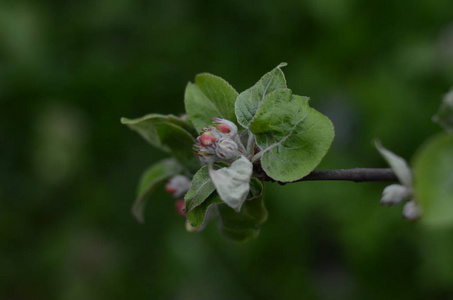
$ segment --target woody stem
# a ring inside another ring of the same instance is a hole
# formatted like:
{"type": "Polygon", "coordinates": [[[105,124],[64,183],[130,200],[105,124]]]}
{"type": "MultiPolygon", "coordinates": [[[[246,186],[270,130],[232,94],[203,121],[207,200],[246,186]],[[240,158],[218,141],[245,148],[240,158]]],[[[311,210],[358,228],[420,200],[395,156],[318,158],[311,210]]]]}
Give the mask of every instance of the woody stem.
{"type": "MultiPolygon", "coordinates": [[[[310,173],[306,176],[302,178],[288,183],[293,183],[303,181],[318,181],[323,180],[363,182],[382,181],[399,181],[392,169],[388,168],[354,168],[352,169],[322,170],[315,170],[310,173]]],[[[275,180],[269,177],[265,177],[263,181],[277,182],[281,184],[287,184],[275,180]]]]}

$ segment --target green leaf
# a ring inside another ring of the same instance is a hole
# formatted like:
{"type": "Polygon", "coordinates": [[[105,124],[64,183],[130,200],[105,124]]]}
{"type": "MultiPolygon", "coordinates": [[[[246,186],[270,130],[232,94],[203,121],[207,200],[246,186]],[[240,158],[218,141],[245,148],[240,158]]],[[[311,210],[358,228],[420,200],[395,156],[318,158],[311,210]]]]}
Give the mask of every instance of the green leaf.
{"type": "Polygon", "coordinates": [[[404,159],[385,148],[382,145],[379,141],[375,141],[375,145],[378,150],[390,166],[395,173],[400,182],[407,187],[411,188],[413,184],[412,172],[406,161],[404,159]]]}
{"type": "Polygon", "coordinates": [[[247,200],[249,200],[260,197],[263,195],[263,185],[261,181],[256,178],[251,178],[250,185],[250,191],[247,197],[247,200]]]}
{"type": "Polygon", "coordinates": [[[267,95],[279,89],[286,88],[286,80],[284,74],[280,69],[288,64],[282,63],[271,71],[265,74],[255,85],[241,93],[239,95],[235,104],[235,112],[239,123],[245,128],[249,128],[249,125],[252,121],[259,107],[267,95]]]}
{"type": "Polygon", "coordinates": [[[446,132],[453,133],[453,90],[450,91],[450,92],[445,95],[439,109],[436,114],[433,118],[433,121],[439,124],[446,132]]]}
{"type": "Polygon", "coordinates": [[[217,193],[213,193],[204,201],[199,205],[195,207],[187,213],[187,218],[191,226],[197,231],[205,226],[211,212],[215,206],[222,207],[224,214],[225,223],[222,223],[222,218],[220,221],[222,232],[227,236],[235,240],[244,241],[257,236],[259,232],[259,225],[263,223],[267,218],[267,211],[264,206],[263,201],[263,185],[258,179],[252,178],[250,183],[251,187],[248,197],[240,213],[235,212],[235,211],[227,206],[220,198],[217,193]],[[228,209],[223,208],[228,207],[228,209]]]}
{"type": "Polygon", "coordinates": [[[253,170],[253,165],[248,159],[242,156],[230,165],[230,167],[226,167],[216,170],[212,168],[209,169],[209,175],[222,201],[235,210],[240,211],[241,207],[245,200],[250,190],[250,180],[253,170]]]}
{"type": "Polygon", "coordinates": [[[197,206],[187,213],[186,217],[191,226],[195,228],[199,228],[201,226],[205,225],[211,209],[213,209],[216,204],[222,203],[222,201],[219,196],[215,193],[212,193],[201,205],[197,206]]]}
{"type": "Polygon", "coordinates": [[[218,206],[220,218],[220,227],[223,234],[232,239],[237,241],[244,242],[257,237],[260,231],[260,225],[266,221],[268,216],[268,213],[264,205],[262,192],[263,188],[262,183],[258,180],[254,179],[252,184],[254,188],[258,189],[257,194],[258,196],[247,200],[242,207],[241,211],[237,212],[226,205],[222,204],[218,206]]]}
{"type": "Polygon", "coordinates": [[[137,220],[142,223],[144,222],[144,209],[147,201],[150,196],[158,185],[164,181],[175,175],[179,174],[183,169],[181,165],[174,159],[165,159],[153,165],[146,170],[143,174],[140,180],[137,193],[137,197],[132,207],[132,213],[137,220]]]}
{"type": "Polygon", "coordinates": [[[266,96],[258,110],[254,119],[248,128],[255,134],[257,144],[262,150],[260,154],[262,167],[268,176],[278,181],[289,182],[302,178],[315,169],[327,152],[332,142],[334,135],[334,127],[328,118],[308,105],[309,98],[307,97],[293,95],[290,89],[280,89],[266,96]]]}
{"type": "Polygon", "coordinates": [[[185,209],[188,212],[201,204],[212,194],[215,189],[214,185],[211,180],[209,173],[208,166],[203,166],[193,177],[191,186],[189,190],[184,197],[186,202],[185,209]]]}
{"type": "Polygon", "coordinates": [[[229,120],[237,124],[236,118],[234,110],[234,105],[238,94],[232,86],[222,78],[209,74],[205,73],[196,76],[195,83],[188,83],[185,93],[185,101],[186,111],[189,118],[196,128],[197,132],[201,132],[202,129],[212,124],[212,118],[216,117],[229,120]]]}
{"type": "Polygon", "coordinates": [[[150,114],[140,118],[131,120],[126,118],[121,119],[122,123],[129,126],[132,130],[136,131],[146,140],[152,145],[159,149],[169,153],[175,157],[179,162],[187,167],[191,170],[195,170],[199,168],[200,164],[199,160],[193,155],[193,146],[195,142],[195,138],[183,127],[189,126],[187,122],[180,120],[173,116],[167,116],[156,114],[150,114]]]}
{"type": "Polygon", "coordinates": [[[440,134],[429,140],[422,146],[415,156],[414,163],[415,186],[416,198],[422,209],[422,219],[425,224],[442,227],[453,227],[453,136],[445,134],[440,134]]]}

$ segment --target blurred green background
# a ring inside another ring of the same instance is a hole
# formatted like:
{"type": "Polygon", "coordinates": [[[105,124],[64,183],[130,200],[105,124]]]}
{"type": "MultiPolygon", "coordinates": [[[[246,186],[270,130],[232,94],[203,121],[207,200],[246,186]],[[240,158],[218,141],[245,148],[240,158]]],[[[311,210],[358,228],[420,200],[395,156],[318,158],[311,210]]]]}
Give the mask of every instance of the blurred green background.
{"type": "Polygon", "coordinates": [[[0,6],[0,299],[347,299],[453,299],[453,232],[434,232],[401,219],[401,207],[385,208],[379,206],[380,194],[386,183],[308,182],[283,186],[266,184],[266,202],[270,215],[257,240],[244,244],[238,244],[222,238],[213,223],[200,234],[186,233],[183,219],[175,213],[173,199],[159,191],[146,210],[146,224],[140,225],[131,217],[130,210],[140,173],[149,165],[165,156],[119,122],[120,116],[137,117],[152,112],[180,114],[184,111],[183,96],[186,83],[201,71],[222,76],[240,91],[250,87],[265,73],[284,60],[290,64],[285,69],[288,85],[295,93],[312,97],[312,105],[333,119],[337,133],[334,145],[319,168],[385,167],[384,162],[372,145],[373,138],[380,138],[385,146],[408,159],[427,137],[441,129],[430,121],[443,95],[453,83],[453,4],[451,0],[371,1],[349,0],[222,1],[178,0],[3,1],[0,6]]]}

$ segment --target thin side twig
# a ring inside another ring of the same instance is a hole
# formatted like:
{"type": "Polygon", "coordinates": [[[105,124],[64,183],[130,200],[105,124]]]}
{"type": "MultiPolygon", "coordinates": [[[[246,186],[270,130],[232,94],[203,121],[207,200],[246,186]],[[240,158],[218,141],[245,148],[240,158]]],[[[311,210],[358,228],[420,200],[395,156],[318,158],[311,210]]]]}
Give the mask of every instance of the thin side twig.
{"type": "MultiPolygon", "coordinates": [[[[345,181],[362,182],[385,181],[396,181],[398,180],[395,174],[392,169],[388,168],[355,168],[351,169],[323,170],[315,170],[306,176],[300,179],[287,183],[292,183],[304,181],[315,181],[326,180],[345,181]]],[[[265,177],[263,181],[277,182],[281,184],[286,184],[277,181],[269,177],[265,177]]]]}

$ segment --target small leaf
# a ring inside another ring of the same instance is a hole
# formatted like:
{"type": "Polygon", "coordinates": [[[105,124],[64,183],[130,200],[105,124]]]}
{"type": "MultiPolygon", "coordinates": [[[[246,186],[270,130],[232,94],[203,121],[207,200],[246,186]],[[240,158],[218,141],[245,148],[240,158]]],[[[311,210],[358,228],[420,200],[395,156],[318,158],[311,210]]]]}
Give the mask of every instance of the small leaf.
{"type": "Polygon", "coordinates": [[[211,211],[216,204],[222,203],[222,201],[219,196],[215,193],[212,193],[201,205],[197,206],[187,213],[187,219],[191,226],[195,228],[198,228],[205,225],[208,219],[210,211],[211,211]]]}
{"type": "Polygon", "coordinates": [[[164,181],[175,175],[179,174],[182,170],[182,166],[174,159],[165,159],[154,165],[148,168],[143,174],[140,181],[138,188],[137,197],[132,207],[132,213],[137,220],[142,223],[144,222],[144,209],[147,201],[150,196],[157,186],[164,181]]]}
{"type": "Polygon", "coordinates": [[[416,198],[421,207],[422,213],[422,219],[425,224],[442,227],[453,227],[453,136],[446,134],[441,134],[432,138],[425,143],[416,154],[414,161],[415,187],[416,198]]]}
{"type": "Polygon", "coordinates": [[[200,163],[198,159],[194,157],[192,148],[195,142],[194,137],[181,125],[189,126],[187,122],[180,120],[173,116],[167,116],[156,114],[151,114],[140,118],[131,120],[126,118],[121,119],[122,123],[129,126],[132,130],[136,131],[152,145],[157,148],[173,155],[179,162],[187,167],[191,170],[198,169],[200,165],[200,163]]]}
{"type": "Polygon", "coordinates": [[[261,189],[258,197],[248,200],[244,204],[240,212],[236,212],[231,208],[223,204],[218,205],[220,220],[220,229],[225,236],[237,241],[244,242],[257,237],[260,231],[260,225],[266,221],[268,216],[268,213],[264,205],[262,193],[262,183],[258,180],[255,182],[257,189],[260,185],[261,189]]]}
{"type": "Polygon", "coordinates": [[[327,117],[308,106],[309,98],[307,97],[293,95],[290,89],[280,89],[268,95],[264,100],[258,110],[254,119],[249,127],[256,137],[256,142],[262,150],[260,154],[262,167],[268,176],[278,181],[289,182],[302,178],[314,170],[328,151],[334,136],[333,125],[327,117]]]}
{"type": "Polygon", "coordinates": [[[382,145],[379,141],[375,141],[375,145],[378,150],[390,166],[395,173],[400,182],[404,185],[408,187],[412,187],[413,180],[412,177],[412,173],[410,168],[407,163],[404,159],[385,148],[382,145]]]}
{"type": "Polygon", "coordinates": [[[279,89],[286,88],[286,82],[284,74],[280,69],[288,64],[282,62],[281,64],[263,76],[255,85],[241,93],[239,95],[235,104],[235,110],[238,121],[244,128],[248,128],[254,117],[259,107],[267,95],[279,89]]]}
{"type": "Polygon", "coordinates": [[[214,185],[211,180],[209,173],[208,166],[203,166],[193,177],[191,186],[189,190],[184,197],[186,202],[185,206],[185,210],[188,212],[201,204],[213,193],[215,189],[214,185]]]}
{"type": "Polygon", "coordinates": [[[250,185],[250,191],[247,197],[247,200],[251,200],[262,196],[263,194],[263,185],[261,181],[256,178],[251,178],[250,185]]]}
{"type": "Polygon", "coordinates": [[[238,95],[234,88],[222,78],[209,74],[205,73],[196,76],[195,83],[188,83],[185,93],[185,101],[186,111],[189,118],[196,128],[197,132],[201,132],[203,128],[211,125],[213,117],[216,117],[229,120],[237,124],[234,108],[234,104],[238,95]]]}
{"type": "MultiPolygon", "coordinates": [[[[196,138],[198,135],[198,133],[192,123],[188,120],[187,116],[183,117],[178,117],[171,114],[169,115],[163,115],[167,120],[177,126],[181,127],[191,134],[192,136],[196,138]]],[[[151,116],[154,114],[150,114],[151,116]]]]}
{"type": "Polygon", "coordinates": [[[439,124],[446,132],[453,133],[453,90],[449,91],[444,97],[442,102],[437,113],[436,114],[433,118],[433,121],[439,124]]]}
{"type": "Polygon", "coordinates": [[[241,207],[245,200],[250,190],[250,180],[253,170],[253,165],[248,159],[242,156],[230,165],[230,167],[226,167],[216,170],[209,168],[209,174],[213,183],[216,188],[217,192],[222,200],[224,202],[235,210],[240,211],[241,207]]]}

